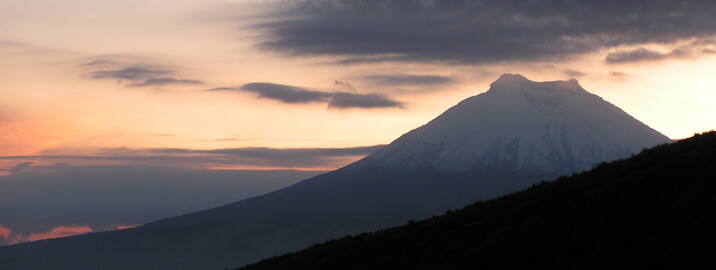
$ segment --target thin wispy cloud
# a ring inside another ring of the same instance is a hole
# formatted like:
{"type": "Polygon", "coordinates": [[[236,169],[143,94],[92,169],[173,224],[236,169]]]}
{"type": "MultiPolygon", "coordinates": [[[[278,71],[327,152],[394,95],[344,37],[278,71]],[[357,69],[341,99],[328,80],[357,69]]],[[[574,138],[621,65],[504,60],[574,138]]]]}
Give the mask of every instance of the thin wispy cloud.
{"type": "Polygon", "coordinates": [[[200,85],[205,83],[199,80],[180,79],[165,77],[161,78],[153,78],[147,79],[140,83],[129,84],[126,86],[132,87],[136,87],[155,86],[184,84],[187,85],[200,85]]]}
{"type": "Polygon", "coordinates": [[[96,59],[80,64],[80,66],[110,66],[119,64],[116,61],[107,59],[96,59]]]}
{"type": "Polygon", "coordinates": [[[404,104],[393,100],[382,94],[358,94],[346,92],[337,92],[332,94],[332,98],[328,104],[329,107],[336,108],[404,108],[404,104]]]}
{"type": "Polygon", "coordinates": [[[89,73],[90,78],[95,79],[115,79],[136,80],[140,80],[149,79],[157,76],[161,76],[170,74],[174,71],[164,69],[160,69],[144,66],[130,66],[119,69],[113,70],[106,70],[94,71],[89,73]]]}
{"type": "Polygon", "coordinates": [[[607,63],[612,64],[630,63],[647,61],[660,60],[669,57],[670,54],[663,53],[643,48],[638,48],[638,49],[627,51],[616,52],[608,54],[605,60],[607,63]]]}
{"type": "MultiPolygon", "coordinates": [[[[19,162],[12,170],[13,174],[21,173],[39,162],[45,162],[56,163],[60,162],[73,163],[98,162],[102,164],[129,164],[176,167],[176,166],[196,168],[225,167],[255,167],[278,168],[295,168],[314,169],[337,168],[358,157],[367,155],[382,147],[381,145],[341,148],[289,148],[285,149],[260,147],[210,149],[164,148],[103,148],[79,155],[54,154],[19,156],[0,156],[0,160],[15,160],[19,162]]],[[[50,152],[63,152],[59,150],[50,152]]]]}
{"type": "Polygon", "coordinates": [[[609,74],[609,75],[612,79],[620,81],[624,81],[628,79],[629,75],[629,74],[619,71],[611,71],[609,74]]]}
{"type": "Polygon", "coordinates": [[[585,75],[585,73],[577,70],[569,69],[565,69],[563,73],[571,78],[577,78],[585,75]]]}
{"type": "Polygon", "coordinates": [[[80,66],[96,69],[102,69],[93,71],[87,73],[88,78],[93,79],[107,79],[116,80],[121,83],[126,87],[155,87],[177,85],[200,85],[205,83],[200,80],[179,78],[174,76],[178,70],[147,64],[137,64],[129,65],[123,64],[119,61],[115,60],[100,58],[102,59],[96,59],[80,64],[80,66]]]}
{"type": "Polygon", "coordinates": [[[242,86],[237,90],[258,94],[259,97],[281,101],[285,103],[299,103],[322,102],[326,102],[331,98],[331,94],[325,92],[309,90],[304,88],[293,86],[270,83],[260,83],[249,83],[242,86]]]}
{"type": "Polygon", "coordinates": [[[396,74],[392,75],[373,75],[363,76],[359,78],[375,85],[386,86],[434,86],[445,85],[455,83],[455,80],[451,77],[435,75],[423,75],[401,74],[396,74]]]}
{"type": "Polygon", "coordinates": [[[370,63],[389,61],[445,62],[463,64],[484,64],[515,61],[552,61],[621,46],[638,46],[644,44],[675,44],[689,40],[703,40],[716,36],[716,1],[621,1],[613,2],[591,1],[470,1],[466,0],[406,1],[370,0],[365,1],[327,0],[279,1],[278,11],[268,14],[270,22],[253,25],[254,29],[265,32],[264,39],[257,43],[263,49],[301,56],[330,56],[339,58],[338,62],[345,64],[370,63]]]}
{"type": "Polygon", "coordinates": [[[322,158],[333,157],[366,155],[382,147],[382,145],[355,147],[343,148],[289,148],[285,149],[261,147],[229,148],[222,149],[202,150],[175,148],[147,149],[147,151],[152,153],[169,154],[200,154],[221,155],[272,160],[291,160],[305,158],[309,159],[314,158],[322,158]]]}
{"type": "Polygon", "coordinates": [[[638,63],[648,61],[654,61],[670,59],[693,58],[697,57],[702,54],[708,54],[708,51],[716,49],[716,40],[710,39],[705,40],[699,40],[680,45],[665,52],[644,48],[642,47],[630,50],[625,50],[609,53],[605,59],[606,63],[611,64],[638,63]]]}
{"type": "MultiPolygon", "coordinates": [[[[365,94],[354,92],[345,92],[341,91],[335,92],[327,92],[315,90],[311,90],[301,87],[270,83],[261,82],[257,83],[249,83],[239,87],[223,87],[210,89],[206,91],[222,91],[247,92],[257,94],[259,98],[270,99],[290,104],[321,103],[327,103],[329,108],[337,108],[341,109],[356,108],[370,109],[379,108],[403,108],[404,104],[402,102],[396,101],[386,95],[373,93],[365,94]]],[[[334,87],[346,88],[348,87],[354,91],[356,90],[347,83],[336,81],[334,87]]]]}
{"type": "Polygon", "coordinates": [[[357,93],[357,90],[349,83],[336,80],[335,79],[333,87],[336,92],[350,92],[357,93]]]}

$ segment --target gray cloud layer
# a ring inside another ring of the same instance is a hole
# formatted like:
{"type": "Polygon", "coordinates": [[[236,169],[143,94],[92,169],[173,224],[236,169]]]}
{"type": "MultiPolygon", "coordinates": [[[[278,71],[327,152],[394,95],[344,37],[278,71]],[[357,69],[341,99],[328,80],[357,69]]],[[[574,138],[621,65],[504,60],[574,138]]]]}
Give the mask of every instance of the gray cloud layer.
{"type": "Polygon", "coordinates": [[[331,100],[328,105],[329,107],[338,108],[390,108],[392,107],[403,108],[403,103],[391,100],[384,95],[378,94],[357,94],[346,92],[335,92],[333,95],[331,100]]]}
{"type": "Polygon", "coordinates": [[[384,86],[432,86],[450,84],[456,82],[452,78],[443,76],[433,75],[416,75],[399,74],[395,75],[376,75],[364,76],[360,78],[367,81],[372,84],[384,86]]]}
{"type": "Polygon", "coordinates": [[[234,148],[203,150],[199,150],[176,148],[150,149],[149,152],[164,154],[203,154],[222,155],[278,161],[289,161],[302,159],[309,160],[313,160],[334,157],[368,155],[383,146],[381,144],[376,146],[353,147],[347,148],[292,148],[284,149],[260,147],[234,148]]]}
{"type": "Polygon", "coordinates": [[[626,50],[609,53],[605,59],[608,64],[612,64],[635,63],[639,62],[660,60],[672,58],[684,58],[695,57],[702,54],[707,54],[716,48],[716,40],[712,39],[704,39],[682,44],[667,52],[661,52],[644,48],[638,48],[631,50],[626,50]]]}
{"type": "Polygon", "coordinates": [[[303,88],[292,86],[269,83],[248,83],[239,88],[239,90],[258,94],[260,98],[265,98],[277,100],[287,103],[298,103],[321,102],[325,102],[329,100],[332,94],[324,92],[309,90],[303,88]]]}
{"type": "Polygon", "coordinates": [[[152,78],[152,77],[166,75],[172,73],[172,71],[163,69],[158,69],[150,67],[136,66],[129,66],[124,68],[113,70],[107,70],[90,72],[89,74],[91,79],[117,79],[136,80],[140,80],[152,78]]]}
{"type": "Polygon", "coordinates": [[[298,55],[323,55],[344,57],[339,62],[351,63],[390,61],[441,61],[466,64],[478,64],[511,61],[555,60],[622,45],[636,45],[652,43],[671,44],[685,40],[712,37],[716,32],[716,1],[681,1],[659,0],[624,1],[476,1],[465,0],[407,1],[369,0],[364,1],[330,0],[283,1],[280,10],[268,15],[273,20],[253,27],[266,32],[265,38],[258,45],[263,48],[298,55]]]}
{"type": "Polygon", "coordinates": [[[192,85],[203,84],[203,82],[199,80],[180,79],[165,77],[159,78],[151,78],[147,79],[140,83],[136,83],[130,84],[127,86],[134,87],[157,86],[173,84],[187,84],[192,85]]]}
{"type": "Polygon", "coordinates": [[[84,66],[104,66],[113,65],[117,64],[117,62],[113,60],[105,59],[95,59],[81,64],[79,65],[84,66]]]}
{"type": "Polygon", "coordinates": [[[665,58],[670,55],[651,50],[643,48],[638,48],[638,49],[627,51],[622,51],[608,54],[605,60],[607,63],[612,64],[629,63],[647,61],[656,60],[660,60],[665,58]]]}
{"type": "Polygon", "coordinates": [[[13,160],[24,161],[13,168],[12,173],[19,173],[29,168],[33,165],[32,161],[111,161],[132,164],[151,164],[157,166],[166,165],[190,167],[233,166],[256,166],[290,168],[316,168],[335,167],[345,165],[346,158],[367,155],[379,149],[382,145],[342,148],[293,148],[285,149],[258,147],[217,149],[203,150],[175,148],[141,149],[119,148],[107,148],[90,155],[44,155],[22,156],[0,156],[1,160],[13,160]]]}
{"type": "Polygon", "coordinates": [[[563,73],[572,78],[575,78],[580,77],[585,75],[585,73],[581,72],[581,71],[569,69],[565,69],[563,73]]]}
{"type": "MultiPolygon", "coordinates": [[[[374,108],[403,108],[403,103],[396,101],[385,95],[377,94],[364,94],[345,92],[327,92],[312,90],[300,87],[270,83],[249,83],[237,88],[227,87],[209,89],[209,91],[237,91],[255,93],[261,98],[271,99],[287,103],[310,103],[314,102],[327,103],[330,108],[363,108],[367,109],[374,108]]],[[[345,88],[349,87],[354,90],[349,84],[341,82],[336,82],[345,88]]]]}

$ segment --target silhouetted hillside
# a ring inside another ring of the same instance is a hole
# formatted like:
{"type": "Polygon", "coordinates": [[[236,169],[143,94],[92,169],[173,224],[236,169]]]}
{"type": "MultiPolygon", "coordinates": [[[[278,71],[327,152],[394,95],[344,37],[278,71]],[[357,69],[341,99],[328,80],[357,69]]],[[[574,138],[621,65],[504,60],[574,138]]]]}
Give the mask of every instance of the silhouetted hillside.
{"type": "Polygon", "coordinates": [[[180,270],[233,268],[265,258],[299,250],[312,244],[344,236],[396,226],[463,207],[475,201],[490,199],[524,189],[540,181],[591,168],[598,163],[627,157],[643,149],[671,140],[612,104],[582,88],[576,80],[544,82],[531,81],[521,75],[504,74],[490,86],[488,91],[463,100],[426,124],[408,132],[370,155],[343,168],[310,178],[285,188],[218,207],[175,217],[159,220],[131,229],[25,243],[0,248],[0,270],[20,269],[117,270],[133,269],[180,270]]]}
{"type": "Polygon", "coordinates": [[[587,172],[536,185],[526,190],[484,202],[478,202],[463,209],[423,221],[409,223],[400,227],[348,237],[313,246],[305,250],[273,258],[248,266],[242,269],[524,269],[532,268],[589,269],[643,269],[655,267],[669,269],[714,269],[716,265],[716,132],[712,131],[678,142],[649,149],[627,159],[600,165],[587,172]]]}

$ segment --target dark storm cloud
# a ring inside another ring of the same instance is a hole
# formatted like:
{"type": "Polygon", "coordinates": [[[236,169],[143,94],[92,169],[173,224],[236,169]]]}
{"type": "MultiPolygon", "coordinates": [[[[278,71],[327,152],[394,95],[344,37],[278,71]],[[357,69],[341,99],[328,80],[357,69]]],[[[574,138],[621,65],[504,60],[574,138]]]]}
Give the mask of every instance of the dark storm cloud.
{"type": "Polygon", "coordinates": [[[403,108],[403,103],[395,101],[384,95],[378,94],[357,94],[346,92],[334,92],[328,106],[334,108],[403,108]]]}
{"type": "Polygon", "coordinates": [[[665,0],[615,1],[472,1],[465,0],[405,1],[371,0],[362,1],[318,0],[282,1],[277,11],[268,15],[271,21],[253,26],[267,33],[258,45],[262,48],[296,55],[337,56],[350,63],[385,61],[437,61],[467,64],[478,64],[513,61],[556,60],[623,45],[636,46],[643,44],[674,44],[688,40],[712,37],[716,31],[716,1],[669,1],[665,0]]]}
{"type": "MultiPolygon", "coordinates": [[[[259,82],[261,83],[249,83],[237,88],[229,87],[213,88],[206,91],[234,91],[255,93],[261,98],[271,99],[291,104],[298,104],[318,102],[327,103],[330,108],[364,108],[368,109],[375,108],[402,108],[403,103],[396,101],[385,95],[377,94],[365,94],[345,92],[326,92],[306,89],[301,87],[287,85],[259,82]]],[[[333,87],[355,90],[351,85],[343,82],[336,81],[333,87]]]]}
{"type": "Polygon", "coordinates": [[[456,82],[452,78],[443,76],[433,75],[417,75],[398,74],[394,75],[376,75],[364,76],[360,78],[369,82],[374,85],[389,86],[430,86],[450,84],[456,82]]]}
{"type": "Polygon", "coordinates": [[[196,85],[203,84],[203,81],[198,80],[180,79],[173,78],[167,77],[163,77],[159,78],[153,78],[147,79],[140,83],[133,83],[126,86],[133,87],[156,86],[166,85],[173,84],[181,84],[196,85]]]}

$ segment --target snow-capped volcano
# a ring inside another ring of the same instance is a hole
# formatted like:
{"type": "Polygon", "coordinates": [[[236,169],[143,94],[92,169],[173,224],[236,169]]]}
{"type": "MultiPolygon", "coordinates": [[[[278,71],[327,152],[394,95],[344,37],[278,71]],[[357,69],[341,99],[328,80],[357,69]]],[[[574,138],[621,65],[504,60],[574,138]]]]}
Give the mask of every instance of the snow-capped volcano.
{"type": "Polygon", "coordinates": [[[540,170],[552,173],[567,173],[589,169],[595,164],[626,157],[647,147],[670,141],[667,137],[652,129],[605,100],[584,90],[575,79],[567,81],[533,82],[520,75],[504,74],[484,93],[464,100],[427,124],[404,135],[387,146],[354,165],[400,168],[409,170],[428,169],[455,172],[497,168],[501,169],[540,170]]]}
{"type": "Polygon", "coordinates": [[[565,173],[589,168],[593,164],[623,157],[650,146],[670,140],[628,115],[618,108],[581,88],[576,81],[532,82],[519,75],[505,74],[487,92],[464,100],[427,124],[406,134],[375,153],[349,166],[302,181],[295,185],[266,194],[219,207],[150,223],[136,228],[27,243],[0,248],[0,269],[218,269],[228,266],[239,266],[333,238],[404,224],[407,220],[426,218],[480,200],[489,199],[525,188],[533,184],[565,173]]]}

